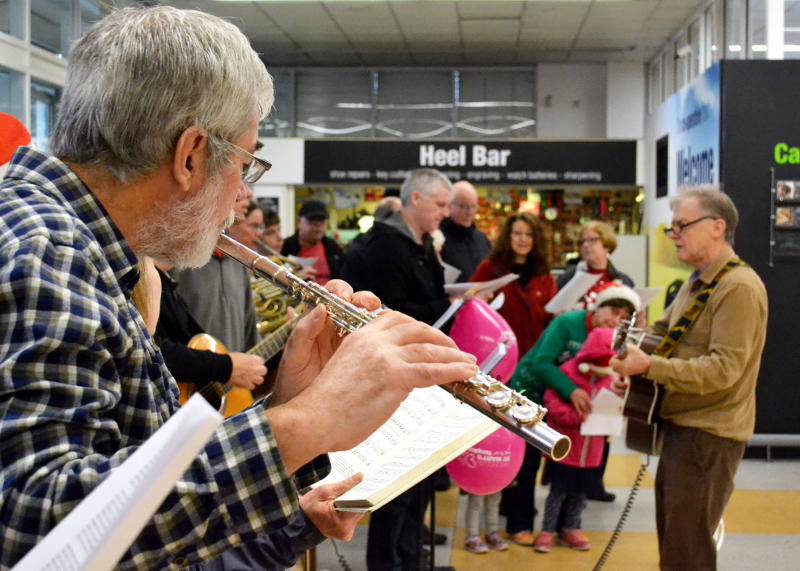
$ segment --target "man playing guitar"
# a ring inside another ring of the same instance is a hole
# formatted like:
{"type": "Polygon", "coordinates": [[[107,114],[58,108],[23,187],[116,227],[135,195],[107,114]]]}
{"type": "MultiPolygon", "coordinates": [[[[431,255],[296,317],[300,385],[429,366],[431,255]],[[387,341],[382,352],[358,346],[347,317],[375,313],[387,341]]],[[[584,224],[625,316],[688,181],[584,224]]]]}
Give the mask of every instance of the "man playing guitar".
{"type": "Polygon", "coordinates": [[[744,452],[745,443],[753,434],[755,418],[755,390],[767,323],[767,297],[763,283],[751,268],[739,260],[731,247],[739,214],[727,194],[714,189],[694,189],[679,193],[672,201],[673,219],[665,231],[675,244],[678,258],[695,270],[664,315],[647,332],[665,336],[666,350],[649,355],[634,345],[629,345],[624,358],[613,357],[610,365],[622,376],[642,375],[663,386],[664,395],[661,407],[663,446],[656,476],[656,513],[661,569],[716,569],[716,548],[712,536],[733,490],[734,476],[744,452]]]}

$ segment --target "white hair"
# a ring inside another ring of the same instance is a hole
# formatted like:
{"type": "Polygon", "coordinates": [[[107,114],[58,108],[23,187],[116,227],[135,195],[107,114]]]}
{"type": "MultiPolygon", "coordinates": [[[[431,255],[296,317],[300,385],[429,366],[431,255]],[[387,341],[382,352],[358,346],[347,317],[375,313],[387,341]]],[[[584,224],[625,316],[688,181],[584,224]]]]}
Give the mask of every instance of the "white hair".
{"type": "Polygon", "coordinates": [[[263,63],[237,27],[214,16],[197,11],[158,6],[145,8],[126,8],[113,12],[95,25],[73,47],[56,125],[50,141],[50,149],[58,157],[81,165],[101,167],[109,171],[121,182],[151,172],[168,158],[182,132],[194,125],[209,135],[209,175],[221,169],[230,153],[229,143],[241,137],[255,117],[265,118],[273,103],[272,81],[263,63]]]}
{"type": "Polygon", "coordinates": [[[407,206],[411,200],[411,196],[414,191],[419,191],[423,196],[428,197],[434,195],[442,185],[451,191],[453,185],[448,177],[439,171],[434,169],[416,169],[410,171],[401,186],[400,193],[401,202],[403,206],[407,206]]]}

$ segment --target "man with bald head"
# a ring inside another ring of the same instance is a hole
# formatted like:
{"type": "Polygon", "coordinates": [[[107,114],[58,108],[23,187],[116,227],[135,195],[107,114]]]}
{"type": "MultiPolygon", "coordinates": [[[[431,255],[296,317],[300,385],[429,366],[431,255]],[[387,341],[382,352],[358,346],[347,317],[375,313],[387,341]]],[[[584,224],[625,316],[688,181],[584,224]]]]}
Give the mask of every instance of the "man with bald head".
{"type": "Polygon", "coordinates": [[[464,180],[454,183],[449,216],[441,222],[440,228],[446,239],[441,254],[443,261],[457,268],[461,271],[456,281],[468,281],[475,271],[480,262],[488,256],[491,246],[486,236],[476,228],[473,221],[478,205],[477,193],[474,186],[468,182],[464,180]]]}

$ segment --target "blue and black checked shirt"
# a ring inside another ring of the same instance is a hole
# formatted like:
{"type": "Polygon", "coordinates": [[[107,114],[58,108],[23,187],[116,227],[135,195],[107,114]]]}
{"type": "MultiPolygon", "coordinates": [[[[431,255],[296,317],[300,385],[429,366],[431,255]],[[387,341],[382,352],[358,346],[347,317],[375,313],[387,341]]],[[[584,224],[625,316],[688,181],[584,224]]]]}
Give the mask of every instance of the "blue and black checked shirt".
{"type": "MultiPolygon", "coordinates": [[[[136,257],[99,202],[68,167],[57,159],[30,148],[19,148],[0,187],[0,475],[3,479],[0,500],[0,568],[9,568],[165,422],[177,409],[177,388],[129,295],[138,278],[136,257]]],[[[283,466],[263,408],[256,406],[224,422],[119,563],[122,569],[150,569],[186,566],[283,526],[298,507],[295,484],[283,466]]],[[[302,486],[322,475],[312,469],[305,473],[302,486]]]]}

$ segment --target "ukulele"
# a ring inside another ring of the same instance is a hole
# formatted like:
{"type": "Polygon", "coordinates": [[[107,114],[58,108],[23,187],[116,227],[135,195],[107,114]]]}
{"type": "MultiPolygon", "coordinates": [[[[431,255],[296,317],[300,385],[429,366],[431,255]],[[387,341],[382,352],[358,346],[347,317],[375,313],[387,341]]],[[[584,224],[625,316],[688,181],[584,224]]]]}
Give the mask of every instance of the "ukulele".
{"type": "MultiPolygon", "coordinates": [[[[629,376],[629,381],[624,403],[623,414],[627,419],[626,446],[630,449],[649,455],[658,455],[661,445],[661,436],[659,428],[659,411],[663,397],[663,387],[641,375],[629,376]]],[[[627,356],[627,344],[632,343],[649,354],[660,344],[661,337],[645,333],[643,329],[633,327],[636,317],[635,312],[629,320],[625,320],[615,329],[612,346],[620,360],[627,356]]]]}
{"type": "MultiPolygon", "coordinates": [[[[226,418],[240,412],[250,406],[253,402],[253,397],[249,390],[233,387],[225,383],[211,382],[197,392],[192,383],[178,383],[180,394],[179,401],[182,405],[196,392],[202,396],[226,418]]],[[[296,321],[296,319],[282,325],[245,353],[249,355],[256,355],[267,361],[283,349],[296,321]]],[[[220,341],[211,335],[202,333],[192,337],[187,344],[191,349],[212,351],[218,354],[228,354],[229,352],[220,341]]]]}

